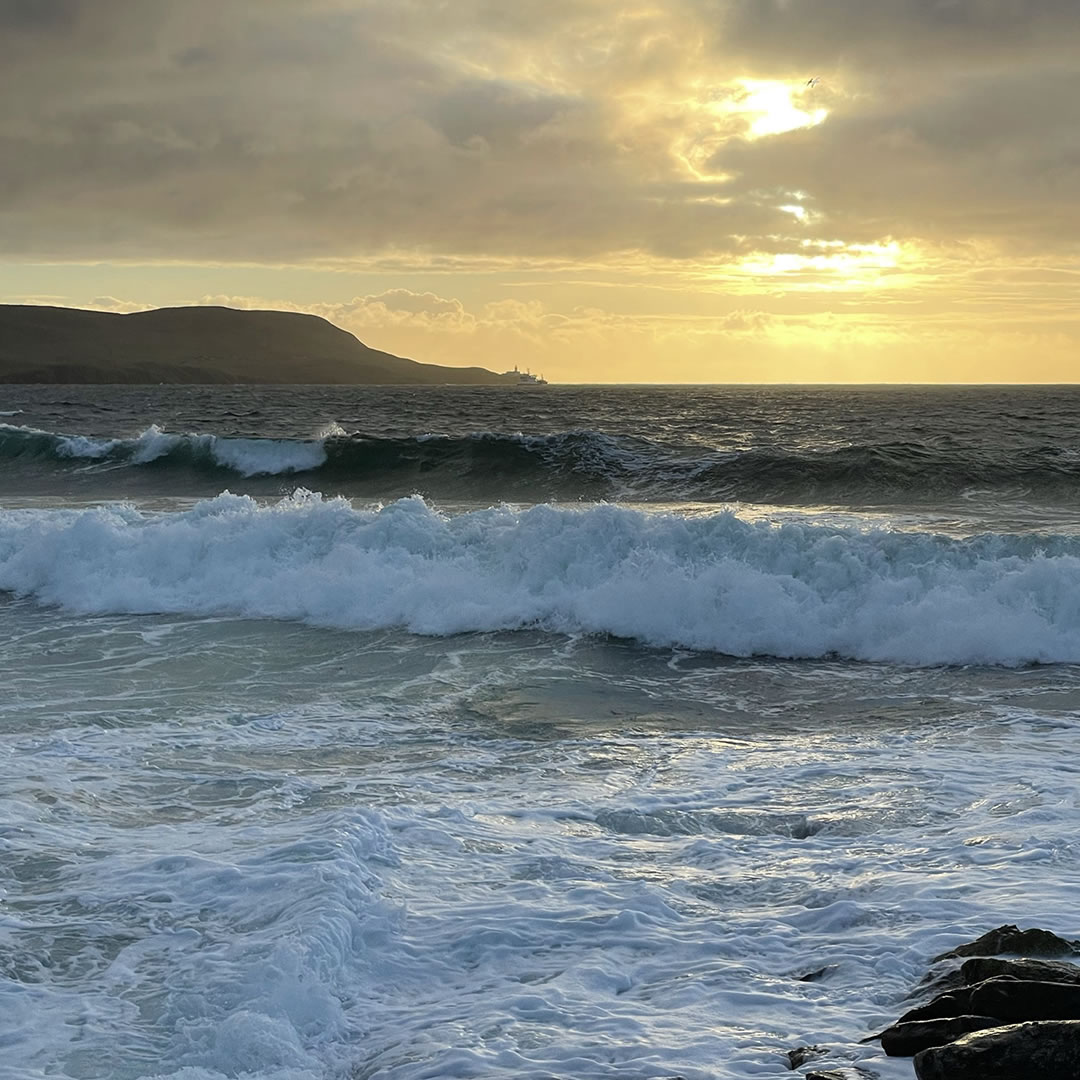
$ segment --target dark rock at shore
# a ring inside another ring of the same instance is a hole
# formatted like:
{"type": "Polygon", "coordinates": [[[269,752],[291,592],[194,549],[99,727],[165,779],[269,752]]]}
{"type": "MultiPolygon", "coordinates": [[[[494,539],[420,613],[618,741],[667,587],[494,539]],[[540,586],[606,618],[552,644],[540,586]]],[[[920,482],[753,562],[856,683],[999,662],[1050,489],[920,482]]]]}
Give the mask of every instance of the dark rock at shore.
{"type": "Polygon", "coordinates": [[[968,1033],[1001,1026],[1002,1020],[996,1016],[967,1014],[942,1018],[896,1024],[881,1033],[881,1045],[886,1055],[910,1057],[924,1049],[949,1043],[968,1033]]]}
{"type": "MultiPolygon", "coordinates": [[[[1007,962],[992,959],[1002,953],[1041,957],[1065,956],[1080,953],[1080,941],[1072,941],[1038,928],[1019,930],[1015,925],[1003,925],[970,942],[935,957],[931,962],[936,965],[945,961],[970,957],[978,958],[968,962],[976,966],[974,970],[966,964],[960,969],[950,968],[944,971],[930,971],[916,989],[915,995],[953,991],[964,985],[1006,973],[1003,968],[992,969],[992,965],[1007,962]]],[[[1047,971],[1021,973],[1016,977],[1063,981],[1047,971]]],[[[1044,962],[1027,958],[1026,963],[1034,964],[1044,962]]],[[[1066,970],[1072,965],[1064,964],[1066,970]]]]}
{"type": "Polygon", "coordinates": [[[978,957],[967,961],[961,966],[960,973],[965,983],[970,986],[992,978],[1010,976],[1014,979],[1075,984],[1080,983],[1080,966],[1068,963],[1025,958],[1014,960],[991,957],[978,957]]]}
{"type": "Polygon", "coordinates": [[[965,1035],[948,1044],[926,1049],[915,1055],[914,1066],[918,1080],[1025,1080],[1036,1077],[1040,1080],[1076,1080],[1080,1075],[1080,1021],[1044,1021],[1002,1026],[965,1035]]]}
{"type": "MultiPolygon", "coordinates": [[[[1025,930],[1007,924],[934,959],[934,964],[968,957],[961,965],[947,964],[944,972],[930,972],[911,997],[923,993],[923,1002],[904,1013],[891,1027],[860,1042],[880,1041],[884,1053],[892,1057],[913,1056],[918,1080],[1080,1080],[1080,964],[1022,956],[1015,959],[986,954],[1000,952],[1031,952],[1040,957],[1080,954],[1080,944],[1039,929],[1025,930]]],[[[866,1073],[855,1067],[807,1072],[805,1080],[850,1080],[866,1073]]],[[[788,1053],[792,1069],[799,1067],[820,1048],[808,1046],[788,1053]]]]}
{"type": "Polygon", "coordinates": [[[939,955],[933,959],[933,963],[955,958],[982,956],[995,956],[1008,953],[1050,957],[1080,953],[1080,941],[1068,941],[1051,932],[1036,928],[1021,930],[1016,925],[1004,925],[986,933],[974,941],[939,955]]]}
{"type": "MultiPolygon", "coordinates": [[[[886,1055],[907,1056],[935,1046],[945,1045],[976,1031],[1030,1021],[1080,1021],[1080,966],[1068,962],[1031,958],[1011,959],[983,955],[970,957],[957,969],[951,969],[929,984],[939,991],[935,997],[906,1011],[891,1027],[861,1042],[880,1040],[886,1055]]],[[[1019,931],[1015,926],[1003,926],[956,950],[938,957],[936,961],[963,956],[973,951],[1027,945],[1050,952],[1072,951],[1072,943],[1042,930],[1019,931]]],[[[1073,1080],[1080,1080],[1079,1071],[1073,1080]]]]}
{"type": "Polygon", "coordinates": [[[993,978],[972,987],[972,1010],[986,1013],[1007,1022],[1046,1020],[1080,1020],[1080,985],[1073,983],[1048,982],[1007,978],[993,978]]]}

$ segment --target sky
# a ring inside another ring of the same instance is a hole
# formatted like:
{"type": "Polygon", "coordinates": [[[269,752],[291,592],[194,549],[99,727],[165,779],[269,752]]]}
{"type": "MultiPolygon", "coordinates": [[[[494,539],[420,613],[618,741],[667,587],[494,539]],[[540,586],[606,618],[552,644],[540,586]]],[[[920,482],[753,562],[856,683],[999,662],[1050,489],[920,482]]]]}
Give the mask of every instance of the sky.
{"type": "Polygon", "coordinates": [[[431,363],[529,369],[555,382],[1073,382],[1080,374],[1080,2],[1071,0],[0,0],[0,302],[58,304],[122,312],[183,303],[290,309],[320,314],[375,347],[431,363]]]}

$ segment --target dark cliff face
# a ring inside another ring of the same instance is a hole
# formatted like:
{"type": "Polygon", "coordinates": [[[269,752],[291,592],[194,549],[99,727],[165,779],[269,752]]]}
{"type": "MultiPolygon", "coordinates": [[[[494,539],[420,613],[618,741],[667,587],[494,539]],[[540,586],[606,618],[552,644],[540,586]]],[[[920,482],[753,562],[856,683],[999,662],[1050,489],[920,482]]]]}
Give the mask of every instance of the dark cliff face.
{"type": "Polygon", "coordinates": [[[124,315],[59,307],[0,305],[0,383],[140,383],[387,384],[500,384],[506,379],[482,368],[452,368],[419,363],[367,347],[349,333],[316,316],[282,311],[254,311],[215,307],[166,308],[124,315]]]}

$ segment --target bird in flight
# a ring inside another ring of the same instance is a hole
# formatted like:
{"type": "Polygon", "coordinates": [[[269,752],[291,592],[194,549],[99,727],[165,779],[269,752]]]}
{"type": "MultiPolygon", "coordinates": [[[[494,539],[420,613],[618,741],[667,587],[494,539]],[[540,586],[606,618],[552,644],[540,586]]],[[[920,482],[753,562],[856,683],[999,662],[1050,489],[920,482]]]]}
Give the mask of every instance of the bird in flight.
{"type": "Polygon", "coordinates": [[[806,88],[812,88],[817,86],[820,82],[820,78],[815,76],[807,80],[805,84],[806,88]]]}

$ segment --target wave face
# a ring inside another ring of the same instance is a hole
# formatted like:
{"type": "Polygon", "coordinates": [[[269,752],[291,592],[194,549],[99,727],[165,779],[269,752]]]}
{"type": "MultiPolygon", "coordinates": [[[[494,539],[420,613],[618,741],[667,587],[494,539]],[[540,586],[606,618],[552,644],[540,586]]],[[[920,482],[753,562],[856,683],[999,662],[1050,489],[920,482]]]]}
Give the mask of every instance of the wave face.
{"type": "Polygon", "coordinates": [[[536,628],[559,633],[616,635],[654,646],[793,658],[836,657],[924,665],[1080,662],[1080,537],[991,535],[959,541],[927,533],[864,531],[811,524],[772,525],[742,520],[729,511],[695,518],[606,506],[576,510],[540,505],[521,511],[499,508],[446,517],[416,497],[375,510],[356,510],[346,501],[300,492],[271,506],[228,493],[179,512],[149,513],[123,504],[89,510],[0,510],[0,590],[84,613],[171,613],[297,620],[345,630],[399,628],[426,635],[536,628]]]}
{"type": "Polygon", "coordinates": [[[0,460],[11,469],[30,462],[58,472],[133,473],[152,469],[155,484],[167,491],[193,476],[221,484],[237,478],[303,476],[308,485],[352,494],[420,493],[492,501],[514,498],[716,502],[743,501],[792,505],[904,503],[913,504],[958,497],[973,491],[1069,500],[1080,490],[1080,454],[1069,447],[1042,445],[1003,450],[912,442],[813,449],[767,447],[726,450],[586,431],[539,435],[485,433],[391,437],[352,436],[334,424],[318,437],[303,439],[166,433],[154,424],[134,438],[102,439],[0,423],[0,460]]]}

